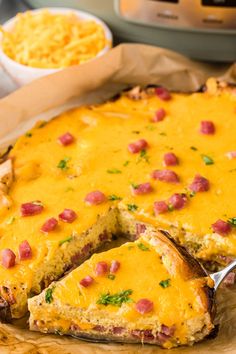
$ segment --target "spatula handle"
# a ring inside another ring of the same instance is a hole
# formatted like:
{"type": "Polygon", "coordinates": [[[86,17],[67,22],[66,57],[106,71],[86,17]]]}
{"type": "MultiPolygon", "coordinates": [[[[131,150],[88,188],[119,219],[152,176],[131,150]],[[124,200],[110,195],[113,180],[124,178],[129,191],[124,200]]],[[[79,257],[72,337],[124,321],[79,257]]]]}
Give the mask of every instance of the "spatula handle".
{"type": "Polygon", "coordinates": [[[217,289],[221,283],[230,272],[236,268],[236,260],[233,260],[231,263],[222,270],[218,272],[211,274],[210,276],[213,280],[215,284],[214,287],[215,290],[217,290],[217,289]]]}

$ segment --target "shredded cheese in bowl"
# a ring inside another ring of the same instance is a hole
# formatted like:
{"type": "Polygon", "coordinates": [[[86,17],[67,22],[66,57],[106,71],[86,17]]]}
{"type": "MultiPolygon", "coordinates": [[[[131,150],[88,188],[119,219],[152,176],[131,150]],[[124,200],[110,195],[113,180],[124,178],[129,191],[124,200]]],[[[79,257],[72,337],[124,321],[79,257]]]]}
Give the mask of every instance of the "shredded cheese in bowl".
{"type": "Polygon", "coordinates": [[[29,11],[24,13],[18,14],[11,30],[6,30],[1,27],[2,35],[2,50],[8,57],[17,62],[26,66],[37,68],[52,69],[64,68],[69,66],[81,64],[90,60],[97,56],[103,50],[112,44],[108,41],[103,25],[92,19],[87,19],[79,18],[73,11],[64,13],[53,13],[47,10],[33,12],[29,11]]]}

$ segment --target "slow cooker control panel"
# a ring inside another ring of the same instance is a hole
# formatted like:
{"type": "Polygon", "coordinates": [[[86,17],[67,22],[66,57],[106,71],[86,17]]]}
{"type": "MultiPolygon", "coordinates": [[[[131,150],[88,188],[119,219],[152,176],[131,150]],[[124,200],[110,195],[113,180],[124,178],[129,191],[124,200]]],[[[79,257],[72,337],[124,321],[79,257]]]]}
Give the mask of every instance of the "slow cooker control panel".
{"type": "Polygon", "coordinates": [[[224,30],[231,30],[236,29],[236,0],[116,0],[116,9],[121,17],[129,21],[141,23],[152,26],[157,26],[201,29],[224,30]]]}

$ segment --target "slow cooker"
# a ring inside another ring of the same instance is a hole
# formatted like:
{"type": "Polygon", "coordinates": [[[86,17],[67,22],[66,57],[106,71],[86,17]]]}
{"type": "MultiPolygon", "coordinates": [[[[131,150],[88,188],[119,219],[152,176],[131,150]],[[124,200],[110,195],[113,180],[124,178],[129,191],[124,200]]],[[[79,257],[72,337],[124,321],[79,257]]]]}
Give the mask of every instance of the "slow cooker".
{"type": "Polygon", "coordinates": [[[115,36],[117,42],[141,42],[156,45],[178,51],[192,58],[210,61],[223,62],[230,62],[236,60],[236,0],[99,0],[27,0],[26,3],[32,7],[60,6],[76,8],[92,13],[100,17],[109,25],[115,36]]]}

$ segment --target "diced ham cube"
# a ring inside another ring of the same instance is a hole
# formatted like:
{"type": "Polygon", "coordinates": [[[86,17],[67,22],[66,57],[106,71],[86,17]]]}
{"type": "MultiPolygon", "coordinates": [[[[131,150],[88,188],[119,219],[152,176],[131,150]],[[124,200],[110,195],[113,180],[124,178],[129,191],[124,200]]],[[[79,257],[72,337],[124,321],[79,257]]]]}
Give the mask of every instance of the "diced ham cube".
{"type": "Polygon", "coordinates": [[[105,327],[100,325],[97,325],[93,327],[93,330],[100,332],[104,332],[105,331],[105,327]]]}
{"type": "Polygon", "coordinates": [[[100,191],[95,191],[88,193],[85,198],[85,202],[91,205],[97,205],[102,203],[106,200],[106,196],[100,191]]]}
{"type": "Polygon", "coordinates": [[[120,262],[116,260],[113,260],[111,263],[110,269],[110,273],[116,273],[120,267],[120,262]]]}
{"type": "Polygon", "coordinates": [[[70,144],[74,142],[74,138],[73,135],[68,132],[58,138],[58,142],[64,146],[70,145],[70,144]]]}
{"type": "Polygon", "coordinates": [[[173,336],[175,332],[176,328],[176,326],[175,325],[171,326],[167,326],[163,324],[161,326],[161,333],[163,333],[168,336],[173,336]]]}
{"type": "Polygon", "coordinates": [[[231,152],[227,152],[226,155],[228,158],[228,159],[232,159],[236,158],[236,151],[229,151],[231,152]]]}
{"type": "Polygon", "coordinates": [[[64,209],[64,211],[63,212],[59,214],[59,219],[64,222],[71,223],[77,218],[77,214],[73,210],[69,209],[64,209]]]}
{"type": "Polygon", "coordinates": [[[27,240],[23,241],[19,246],[19,256],[20,260],[24,260],[31,259],[32,257],[32,250],[30,245],[27,240]]]}
{"type": "Polygon", "coordinates": [[[177,174],[173,171],[169,170],[156,170],[152,172],[151,177],[160,181],[162,181],[172,183],[177,183],[179,182],[179,178],[177,174]]]}
{"type": "Polygon", "coordinates": [[[135,307],[136,311],[140,313],[140,314],[144,314],[152,311],[154,306],[153,302],[148,299],[143,298],[145,299],[140,299],[135,305],[135,307]]]}
{"type": "Polygon", "coordinates": [[[157,201],[155,202],[154,203],[154,211],[155,215],[156,215],[160,214],[165,213],[169,210],[168,207],[167,203],[164,201],[157,201]]]}
{"type": "Polygon", "coordinates": [[[89,287],[94,281],[94,279],[90,276],[89,275],[87,276],[80,281],[80,285],[82,285],[84,287],[89,287]]]}
{"type": "Polygon", "coordinates": [[[214,232],[220,235],[224,236],[228,234],[231,230],[231,225],[225,221],[224,221],[220,219],[218,220],[214,223],[212,224],[212,228],[214,232]]]}
{"type": "Polygon", "coordinates": [[[146,183],[140,184],[134,187],[132,185],[132,191],[133,195],[142,195],[147,194],[151,192],[152,192],[152,187],[150,183],[148,182],[146,183]]]}
{"type": "Polygon", "coordinates": [[[158,122],[162,121],[165,117],[166,115],[166,111],[162,108],[158,109],[155,113],[155,115],[152,120],[154,122],[158,122]]]}
{"type": "Polygon", "coordinates": [[[96,265],[95,271],[96,275],[101,276],[106,274],[108,270],[108,264],[106,262],[102,261],[100,263],[99,261],[96,265]]]}
{"type": "Polygon", "coordinates": [[[146,226],[145,224],[137,223],[136,226],[136,236],[139,237],[139,235],[145,232],[146,230],[146,226]]]}
{"type": "Polygon", "coordinates": [[[194,192],[201,192],[208,191],[210,187],[209,181],[204,177],[198,174],[194,177],[194,178],[193,182],[189,185],[189,189],[194,192]]]}
{"type": "Polygon", "coordinates": [[[57,219],[56,219],[52,217],[53,218],[51,218],[47,220],[46,221],[42,226],[40,230],[42,232],[46,233],[50,232],[54,230],[58,224],[58,223],[57,219]]]}
{"type": "Polygon", "coordinates": [[[166,166],[173,166],[178,165],[179,162],[177,157],[174,153],[170,152],[165,154],[164,153],[163,159],[165,167],[166,166]]]}
{"type": "Polygon", "coordinates": [[[171,337],[170,336],[165,334],[161,332],[158,332],[156,335],[156,337],[158,341],[158,343],[162,345],[169,340],[170,340],[171,337]]]}
{"type": "Polygon", "coordinates": [[[138,153],[143,150],[147,148],[148,146],[148,144],[146,140],[144,139],[140,139],[135,142],[131,143],[128,145],[128,149],[130,153],[138,153]]]}
{"type": "Polygon", "coordinates": [[[200,132],[203,134],[209,135],[210,134],[214,134],[215,132],[215,127],[213,122],[211,121],[201,121],[200,132]]]}
{"type": "Polygon", "coordinates": [[[123,327],[114,327],[113,326],[112,333],[117,335],[122,334],[125,330],[125,328],[123,327]]]}
{"type": "Polygon", "coordinates": [[[32,202],[24,203],[22,204],[20,209],[21,215],[22,216],[24,217],[29,216],[33,216],[39,214],[43,211],[44,208],[41,202],[39,201],[34,201],[36,202],[32,202]]]}
{"type": "Polygon", "coordinates": [[[185,194],[180,194],[176,193],[174,194],[169,198],[169,202],[170,206],[174,207],[172,208],[175,209],[182,209],[185,205],[187,201],[187,198],[185,194]]]}
{"type": "Polygon", "coordinates": [[[166,88],[162,87],[157,87],[155,90],[156,95],[162,100],[165,101],[167,101],[171,99],[171,95],[169,91],[166,88]]]}
{"type": "Polygon", "coordinates": [[[15,264],[15,262],[16,256],[12,250],[7,248],[8,249],[3,249],[1,253],[1,262],[2,266],[6,268],[10,268],[14,266],[15,264]]]}
{"type": "Polygon", "coordinates": [[[231,286],[235,283],[235,279],[236,275],[234,272],[230,272],[225,278],[223,281],[223,284],[226,286],[231,286]]]}

